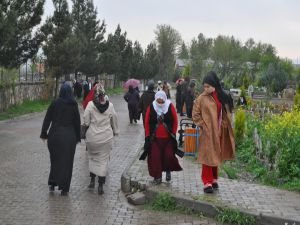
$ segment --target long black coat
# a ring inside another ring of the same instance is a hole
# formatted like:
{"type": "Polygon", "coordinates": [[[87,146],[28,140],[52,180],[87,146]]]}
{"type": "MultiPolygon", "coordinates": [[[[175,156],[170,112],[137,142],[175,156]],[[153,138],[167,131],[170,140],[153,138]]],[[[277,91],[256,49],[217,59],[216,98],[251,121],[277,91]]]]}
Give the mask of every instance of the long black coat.
{"type": "Polygon", "coordinates": [[[72,175],[74,156],[76,147],[76,143],[80,142],[80,117],[77,103],[67,103],[60,99],[58,99],[51,103],[48,109],[44,120],[40,137],[44,139],[48,139],[48,147],[50,155],[50,159],[51,165],[49,178],[48,185],[54,185],[67,192],[69,191],[72,175]],[[51,128],[47,133],[49,127],[51,128]]]}
{"type": "Polygon", "coordinates": [[[129,114],[130,121],[131,123],[133,119],[139,119],[138,116],[138,105],[140,98],[139,93],[135,90],[131,91],[128,91],[124,96],[125,101],[128,103],[128,106],[129,114]]]}
{"type": "Polygon", "coordinates": [[[143,123],[145,118],[146,112],[146,111],[149,105],[152,104],[152,103],[155,99],[155,92],[152,90],[148,90],[144,92],[141,97],[139,103],[138,108],[139,112],[142,112],[143,118],[143,123]]]}

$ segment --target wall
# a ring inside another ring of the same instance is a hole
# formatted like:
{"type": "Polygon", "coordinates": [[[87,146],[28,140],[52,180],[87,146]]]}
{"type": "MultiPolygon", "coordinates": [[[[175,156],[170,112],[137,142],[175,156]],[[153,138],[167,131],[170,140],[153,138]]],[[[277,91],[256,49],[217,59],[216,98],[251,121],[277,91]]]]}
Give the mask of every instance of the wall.
{"type": "Polygon", "coordinates": [[[44,92],[45,86],[44,82],[29,82],[25,83],[17,83],[14,88],[11,86],[6,88],[0,87],[0,112],[3,111],[9,107],[10,105],[19,104],[25,101],[26,100],[37,100],[42,98],[44,92]]]}

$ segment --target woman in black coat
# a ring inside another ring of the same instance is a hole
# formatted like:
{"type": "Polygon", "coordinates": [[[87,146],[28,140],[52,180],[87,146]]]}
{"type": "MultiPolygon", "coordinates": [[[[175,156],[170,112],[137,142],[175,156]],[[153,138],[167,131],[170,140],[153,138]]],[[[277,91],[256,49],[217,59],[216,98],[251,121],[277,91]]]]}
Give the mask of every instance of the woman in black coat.
{"type": "Polygon", "coordinates": [[[147,91],[144,91],[140,98],[138,107],[138,111],[142,113],[143,120],[143,124],[145,124],[145,119],[146,111],[149,105],[151,105],[155,99],[154,85],[154,81],[150,80],[148,83],[148,87],[147,91]]]}
{"type": "Polygon", "coordinates": [[[138,105],[140,98],[139,93],[132,87],[134,86],[129,86],[129,90],[128,91],[124,96],[125,101],[128,103],[128,107],[129,113],[130,125],[131,123],[132,125],[133,119],[135,123],[137,123],[138,115],[138,105]]]}
{"type": "Polygon", "coordinates": [[[67,84],[63,84],[60,90],[59,97],[51,103],[47,111],[43,124],[40,138],[44,140],[48,139],[48,147],[50,155],[50,163],[51,163],[49,179],[48,180],[49,190],[54,191],[56,185],[60,191],[61,189],[61,195],[65,195],[69,192],[72,175],[74,156],[77,142],[80,142],[80,117],[77,103],[74,98],[71,87],[67,84]]]}

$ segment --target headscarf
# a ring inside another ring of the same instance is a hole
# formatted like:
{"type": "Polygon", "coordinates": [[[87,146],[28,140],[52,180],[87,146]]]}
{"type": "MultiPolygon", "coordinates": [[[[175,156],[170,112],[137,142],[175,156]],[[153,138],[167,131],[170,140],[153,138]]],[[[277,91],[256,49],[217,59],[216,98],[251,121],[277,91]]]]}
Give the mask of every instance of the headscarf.
{"type": "Polygon", "coordinates": [[[155,84],[153,80],[150,80],[148,83],[148,89],[149,91],[153,91],[154,90],[154,86],[155,84]]]}
{"type": "Polygon", "coordinates": [[[101,113],[105,112],[107,109],[109,105],[109,102],[106,97],[104,88],[102,84],[101,83],[97,83],[94,87],[94,97],[93,102],[99,111],[101,113]]]}
{"type": "Polygon", "coordinates": [[[135,90],[134,89],[132,85],[130,85],[129,87],[129,91],[128,89],[129,93],[134,93],[135,90]]]}
{"type": "Polygon", "coordinates": [[[230,112],[232,112],[233,107],[233,103],[231,97],[227,94],[225,92],[222,88],[219,79],[214,71],[211,71],[204,77],[203,81],[203,85],[205,83],[210,85],[213,86],[216,90],[218,98],[220,101],[225,111],[226,111],[226,109],[225,105],[228,105],[229,107],[230,112]]]}
{"type": "MultiPolygon", "coordinates": [[[[95,91],[97,87],[97,85],[101,85],[103,89],[104,90],[103,86],[100,84],[96,84],[89,92],[85,99],[83,100],[82,104],[84,109],[85,109],[89,102],[94,100],[95,98],[95,91]]],[[[109,99],[107,95],[105,95],[105,100],[108,101],[109,99]]]]}
{"type": "Polygon", "coordinates": [[[152,104],[153,104],[154,109],[159,117],[160,116],[163,114],[166,114],[168,111],[169,106],[171,103],[172,102],[168,99],[167,98],[166,93],[163,91],[158,91],[155,95],[155,99],[152,104]],[[160,104],[155,100],[160,99],[164,100],[164,104],[160,104]]]}
{"type": "Polygon", "coordinates": [[[75,101],[72,89],[70,85],[66,83],[65,83],[61,86],[58,99],[59,100],[65,103],[70,104],[77,104],[76,99],[75,101]]]}

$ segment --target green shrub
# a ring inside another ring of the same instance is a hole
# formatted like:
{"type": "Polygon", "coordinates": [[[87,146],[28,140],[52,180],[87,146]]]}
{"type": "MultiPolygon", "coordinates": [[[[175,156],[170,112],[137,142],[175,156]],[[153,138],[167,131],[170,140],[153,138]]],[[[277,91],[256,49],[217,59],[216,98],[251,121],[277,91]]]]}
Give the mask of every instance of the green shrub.
{"type": "Polygon", "coordinates": [[[157,195],[151,204],[151,208],[155,210],[161,210],[166,212],[169,211],[174,211],[176,208],[176,202],[174,198],[169,194],[171,193],[163,192],[157,195]]]}
{"type": "Polygon", "coordinates": [[[244,137],[245,131],[245,127],[246,115],[244,110],[240,109],[238,109],[235,114],[235,126],[234,128],[235,140],[237,144],[237,145],[241,143],[244,137]]]}
{"type": "Polygon", "coordinates": [[[281,115],[272,117],[265,126],[265,138],[270,141],[269,154],[273,158],[270,160],[274,161],[279,174],[278,174],[280,178],[285,178],[291,180],[295,178],[300,178],[300,138],[300,111],[295,109],[291,112],[286,112],[281,115]]]}
{"type": "Polygon", "coordinates": [[[294,106],[298,108],[300,108],[300,91],[297,90],[297,92],[294,98],[294,106]]]}
{"type": "Polygon", "coordinates": [[[221,224],[225,223],[235,225],[255,225],[256,223],[256,221],[254,217],[252,216],[246,215],[242,213],[237,210],[229,209],[228,208],[226,209],[220,210],[216,218],[218,222],[223,223],[221,224]]]}

